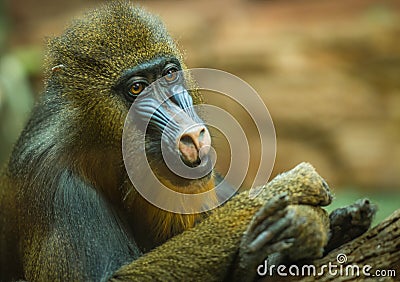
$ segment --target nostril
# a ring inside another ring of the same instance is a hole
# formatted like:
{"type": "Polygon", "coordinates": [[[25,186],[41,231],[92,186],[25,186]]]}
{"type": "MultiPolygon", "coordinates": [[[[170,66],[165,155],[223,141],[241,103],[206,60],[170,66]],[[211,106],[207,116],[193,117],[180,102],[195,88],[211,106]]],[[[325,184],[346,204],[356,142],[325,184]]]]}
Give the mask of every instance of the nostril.
{"type": "Polygon", "coordinates": [[[198,158],[188,166],[195,167],[196,167],[200,165],[201,164],[201,160],[198,158]]]}
{"type": "Polygon", "coordinates": [[[205,132],[205,128],[203,128],[200,132],[199,137],[200,141],[204,139],[205,132]]]}
{"type": "Polygon", "coordinates": [[[191,146],[191,145],[194,146],[194,143],[192,137],[188,135],[182,135],[179,142],[183,143],[184,145],[191,146]]]}

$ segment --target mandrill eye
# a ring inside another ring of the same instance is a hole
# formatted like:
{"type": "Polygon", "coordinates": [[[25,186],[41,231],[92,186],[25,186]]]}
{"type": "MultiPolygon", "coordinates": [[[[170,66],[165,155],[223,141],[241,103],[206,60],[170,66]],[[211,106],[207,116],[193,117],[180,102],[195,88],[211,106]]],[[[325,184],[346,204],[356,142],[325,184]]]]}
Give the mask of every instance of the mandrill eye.
{"type": "Polygon", "coordinates": [[[168,83],[172,83],[176,81],[179,77],[178,71],[179,71],[177,67],[173,66],[169,66],[171,67],[167,67],[163,74],[165,79],[168,83]]]}
{"type": "Polygon", "coordinates": [[[138,96],[146,87],[147,85],[148,84],[142,81],[137,81],[132,84],[131,85],[129,91],[129,96],[132,98],[136,98],[137,94],[138,96]]]}
{"type": "Polygon", "coordinates": [[[145,87],[143,84],[144,83],[137,82],[132,85],[130,89],[130,93],[134,95],[137,95],[141,93],[145,87]]]}

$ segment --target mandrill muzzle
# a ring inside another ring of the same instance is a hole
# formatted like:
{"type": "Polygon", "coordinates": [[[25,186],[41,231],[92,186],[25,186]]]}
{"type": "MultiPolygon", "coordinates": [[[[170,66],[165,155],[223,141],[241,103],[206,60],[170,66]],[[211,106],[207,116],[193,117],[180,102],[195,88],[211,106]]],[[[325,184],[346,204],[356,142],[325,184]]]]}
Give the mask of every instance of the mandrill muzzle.
{"type": "Polygon", "coordinates": [[[195,110],[192,98],[185,86],[184,87],[181,79],[173,84],[168,83],[167,79],[164,77],[150,85],[138,96],[133,104],[133,118],[136,122],[137,127],[146,134],[146,138],[160,140],[160,150],[164,161],[168,168],[177,175],[189,179],[198,179],[204,177],[212,171],[215,158],[214,152],[211,146],[211,136],[204,122],[198,115],[195,110]]]}

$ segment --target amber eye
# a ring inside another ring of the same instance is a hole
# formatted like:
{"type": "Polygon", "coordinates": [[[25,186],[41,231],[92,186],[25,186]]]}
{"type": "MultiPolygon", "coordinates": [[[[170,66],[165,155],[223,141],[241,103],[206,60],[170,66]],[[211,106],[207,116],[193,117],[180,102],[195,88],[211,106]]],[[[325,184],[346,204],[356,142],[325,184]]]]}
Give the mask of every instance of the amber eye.
{"type": "Polygon", "coordinates": [[[142,82],[137,82],[133,83],[133,84],[130,89],[130,94],[136,96],[140,94],[144,89],[147,86],[142,82]]]}
{"type": "Polygon", "coordinates": [[[178,74],[178,69],[174,67],[171,67],[165,71],[164,76],[166,81],[168,82],[172,82],[176,81],[179,75],[178,74]]]}

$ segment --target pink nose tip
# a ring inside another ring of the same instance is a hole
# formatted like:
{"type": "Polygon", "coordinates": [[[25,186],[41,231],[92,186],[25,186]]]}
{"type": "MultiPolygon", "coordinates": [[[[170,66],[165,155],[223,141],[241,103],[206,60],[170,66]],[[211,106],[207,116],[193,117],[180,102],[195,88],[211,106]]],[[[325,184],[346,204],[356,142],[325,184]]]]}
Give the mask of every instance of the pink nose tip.
{"type": "Polygon", "coordinates": [[[209,132],[205,126],[201,125],[196,125],[189,128],[179,137],[178,142],[178,147],[182,157],[185,162],[191,164],[198,165],[203,156],[206,156],[209,152],[211,144],[211,138],[209,132]]]}

